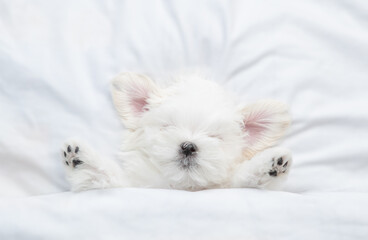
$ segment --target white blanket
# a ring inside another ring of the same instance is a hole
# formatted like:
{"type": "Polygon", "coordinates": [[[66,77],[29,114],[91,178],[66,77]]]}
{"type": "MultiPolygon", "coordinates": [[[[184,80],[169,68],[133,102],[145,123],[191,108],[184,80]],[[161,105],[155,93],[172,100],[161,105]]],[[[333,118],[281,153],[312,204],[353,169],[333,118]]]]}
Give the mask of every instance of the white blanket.
{"type": "Polygon", "coordinates": [[[334,1],[229,1],[205,0],[147,1],[143,0],[119,1],[45,1],[0,0],[0,239],[135,239],[139,238],[178,239],[368,239],[368,3],[368,1],[334,1]],[[59,149],[66,137],[77,136],[86,140],[102,154],[116,156],[124,130],[114,111],[109,91],[109,83],[113,76],[122,71],[142,71],[151,73],[159,83],[163,73],[205,68],[212,78],[237,94],[245,103],[262,98],[278,99],[289,104],[294,124],[281,144],[293,150],[294,164],[284,193],[246,189],[213,190],[192,193],[171,190],[135,189],[117,189],[90,191],[78,194],[67,192],[69,188],[64,176],[59,149]]]}

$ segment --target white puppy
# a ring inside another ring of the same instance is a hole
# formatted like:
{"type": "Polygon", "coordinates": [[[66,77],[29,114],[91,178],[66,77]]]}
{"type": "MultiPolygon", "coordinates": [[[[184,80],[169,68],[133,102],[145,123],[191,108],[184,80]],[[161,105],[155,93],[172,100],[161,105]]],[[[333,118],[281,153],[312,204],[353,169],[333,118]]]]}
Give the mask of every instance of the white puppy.
{"type": "Polygon", "coordinates": [[[286,179],[292,160],[290,150],[278,147],[270,148],[283,136],[291,121],[285,105],[276,101],[266,100],[242,107],[218,85],[198,77],[191,77],[177,81],[169,87],[161,88],[146,76],[130,73],[123,73],[114,79],[112,85],[112,93],[115,106],[124,124],[129,131],[122,148],[121,161],[114,161],[100,156],[91,148],[80,142],[68,140],[62,150],[63,160],[72,190],[77,191],[99,188],[120,187],[137,187],[170,188],[192,190],[215,188],[243,187],[276,188],[286,179]]]}

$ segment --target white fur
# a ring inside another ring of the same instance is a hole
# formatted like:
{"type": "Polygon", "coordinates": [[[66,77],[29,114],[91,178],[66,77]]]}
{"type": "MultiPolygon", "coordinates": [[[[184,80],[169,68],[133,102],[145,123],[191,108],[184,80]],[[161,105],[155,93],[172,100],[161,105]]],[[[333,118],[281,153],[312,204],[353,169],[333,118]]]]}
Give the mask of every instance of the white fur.
{"type": "Polygon", "coordinates": [[[123,73],[115,78],[112,83],[112,94],[115,106],[123,122],[128,129],[128,133],[122,148],[120,163],[99,156],[91,148],[80,142],[68,140],[63,149],[64,160],[68,178],[74,191],[96,188],[119,187],[137,187],[170,188],[190,190],[231,187],[249,187],[274,188],[286,179],[292,160],[290,150],[276,147],[270,149],[284,133],[291,122],[285,105],[276,101],[266,100],[243,107],[219,86],[198,76],[193,76],[177,80],[169,87],[161,88],[146,76],[130,73],[123,73]],[[195,144],[198,149],[191,161],[190,168],[183,167],[182,163],[187,160],[180,152],[182,142],[190,142],[195,144]],[[73,167],[72,159],[79,159],[82,163],[73,167]],[[75,153],[76,146],[80,151],[75,153]]]}

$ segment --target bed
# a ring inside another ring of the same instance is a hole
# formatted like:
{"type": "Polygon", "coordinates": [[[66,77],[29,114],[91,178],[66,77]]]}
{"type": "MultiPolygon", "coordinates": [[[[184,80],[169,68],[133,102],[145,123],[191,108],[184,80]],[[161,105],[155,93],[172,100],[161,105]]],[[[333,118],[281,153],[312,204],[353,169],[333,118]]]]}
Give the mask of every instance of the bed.
{"type": "Polygon", "coordinates": [[[347,0],[343,1],[221,1],[213,0],[191,1],[142,1],[82,1],[11,1],[1,0],[0,5],[0,239],[261,239],[368,239],[368,233],[368,14],[368,2],[347,0]],[[110,81],[118,72],[133,71],[149,73],[157,82],[164,81],[163,75],[180,71],[198,71],[198,69],[239,96],[245,103],[264,98],[272,98],[288,103],[294,124],[280,144],[293,150],[294,164],[284,191],[271,191],[252,189],[223,189],[194,192],[156,189],[108,189],[71,193],[64,176],[60,153],[60,148],[65,139],[75,136],[85,139],[101,153],[115,158],[124,135],[124,129],[115,112],[110,95],[110,81]]]}

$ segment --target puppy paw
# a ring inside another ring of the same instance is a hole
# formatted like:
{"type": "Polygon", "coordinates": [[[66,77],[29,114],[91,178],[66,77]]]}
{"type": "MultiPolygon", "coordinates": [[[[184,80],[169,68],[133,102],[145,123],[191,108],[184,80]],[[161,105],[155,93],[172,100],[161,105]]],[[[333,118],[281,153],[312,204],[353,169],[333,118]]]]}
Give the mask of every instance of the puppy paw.
{"type": "Polygon", "coordinates": [[[122,186],[122,172],[120,166],[115,162],[107,159],[103,159],[89,146],[78,140],[68,140],[63,146],[61,150],[62,160],[65,167],[66,178],[70,185],[72,191],[79,191],[91,189],[113,187],[118,186],[122,186]]]}
{"type": "Polygon", "coordinates": [[[62,159],[64,166],[66,177],[73,191],[78,191],[90,189],[95,187],[95,182],[99,183],[97,179],[98,179],[100,175],[98,168],[100,162],[98,157],[94,150],[87,145],[78,140],[67,140],[61,150],[62,159]]]}
{"type": "Polygon", "coordinates": [[[286,180],[292,164],[292,157],[291,152],[287,149],[279,147],[267,149],[262,153],[261,158],[262,165],[260,168],[261,177],[258,184],[261,187],[272,189],[278,189],[282,182],[286,180]]]}
{"type": "Polygon", "coordinates": [[[234,173],[234,176],[231,181],[231,187],[250,187],[272,189],[274,190],[282,188],[282,183],[286,180],[292,164],[292,156],[290,150],[285,148],[277,147],[273,147],[275,148],[270,148],[258,153],[250,160],[243,162],[237,169],[234,173]]]}
{"type": "Polygon", "coordinates": [[[67,170],[85,169],[89,168],[87,169],[93,168],[98,165],[98,161],[99,159],[97,155],[92,148],[82,142],[77,140],[72,139],[65,142],[61,150],[62,157],[63,163],[65,166],[67,170]]]}
{"type": "Polygon", "coordinates": [[[274,157],[273,157],[271,161],[272,165],[269,171],[268,170],[268,175],[275,177],[279,176],[280,174],[284,174],[288,172],[290,167],[292,158],[290,153],[286,153],[282,155],[278,155],[274,157]]]}
{"type": "Polygon", "coordinates": [[[62,154],[65,166],[69,168],[76,168],[80,165],[84,164],[84,161],[81,160],[81,148],[75,143],[66,143],[64,147],[63,146],[62,154]]]}

